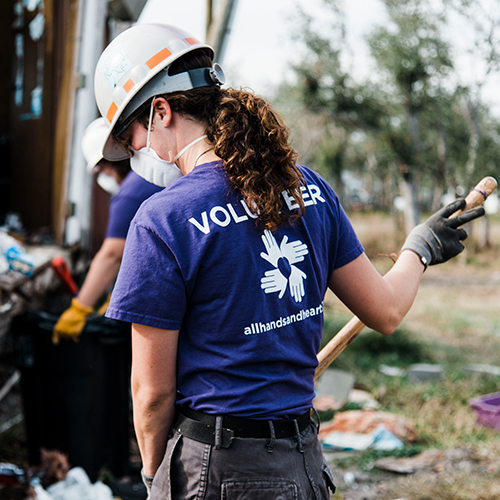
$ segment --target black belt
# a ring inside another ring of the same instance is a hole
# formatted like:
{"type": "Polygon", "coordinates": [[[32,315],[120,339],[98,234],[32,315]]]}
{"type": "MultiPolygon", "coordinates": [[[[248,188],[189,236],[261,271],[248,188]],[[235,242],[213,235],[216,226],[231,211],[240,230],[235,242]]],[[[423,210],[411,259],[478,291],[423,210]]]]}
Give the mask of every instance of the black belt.
{"type": "MultiPolygon", "coordinates": [[[[223,415],[221,425],[221,447],[228,448],[235,437],[244,438],[274,438],[278,439],[292,437],[297,435],[297,426],[300,433],[307,428],[311,419],[309,410],[294,420],[256,420],[223,415]]],[[[217,416],[186,408],[178,409],[174,427],[179,433],[197,441],[214,445],[216,441],[217,416]]]]}

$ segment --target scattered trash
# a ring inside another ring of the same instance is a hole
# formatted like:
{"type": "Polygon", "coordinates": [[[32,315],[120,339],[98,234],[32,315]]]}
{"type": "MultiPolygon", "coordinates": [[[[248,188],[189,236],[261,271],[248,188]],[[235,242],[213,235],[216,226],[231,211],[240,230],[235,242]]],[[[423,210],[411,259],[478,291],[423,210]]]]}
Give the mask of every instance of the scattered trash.
{"type": "Polygon", "coordinates": [[[11,487],[24,490],[27,498],[33,498],[33,492],[38,500],[54,500],[46,490],[51,485],[65,479],[70,468],[66,455],[57,451],[42,449],[40,454],[41,462],[39,466],[24,469],[14,464],[0,464],[0,485],[6,487],[11,487]]]}
{"type": "Polygon", "coordinates": [[[19,213],[15,212],[8,212],[5,216],[4,224],[1,229],[8,231],[13,231],[17,233],[22,233],[24,230],[22,221],[19,213]]]}
{"type": "Polygon", "coordinates": [[[324,437],[321,441],[324,451],[352,450],[361,451],[368,449],[373,442],[373,437],[369,434],[363,434],[352,432],[346,432],[332,431],[324,437]]]}
{"type": "Polygon", "coordinates": [[[470,364],[465,367],[465,372],[470,375],[475,374],[489,375],[496,376],[500,376],[500,367],[492,365],[482,364],[470,364]]]}
{"type": "Polygon", "coordinates": [[[476,411],[476,420],[479,425],[492,428],[500,431],[500,392],[498,392],[474,398],[469,400],[469,404],[476,411]]]}
{"type": "Polygon", "coordinates": [[[386,412],[369,410],[350,410],[352,411],[339,412],[335,414],[334,419],[330,422],[322,423],[319,433],[319,439],[321,440],[328,434],[333,431],[346,432],[351,432],[363,434],[369,434],[381,424],[390,432],[403,442],[413,442],[416,438],[417,433],[415,427],[409,423],[401,416],[386,412]]]}
{"type": "Polygon", "coordinates": [[[409,367],[408,374],[408,379],[410,383],[417,382],[423,382],[434,379],[441,379],[444,375],[444,370],[441,365],[431,364],[426,364],[422,363],[420,364],[414,364],[409,367]]]}
{"type": "Polygon", "coordinates": [[[316,397],[313,403],[314,407],[321,412],[329,409],[337,410],[346,404],[349,394],[354,386],[355,378],[352,374],[344,371],[332,369],[327,369],[319,378],[316,385],[316,397]]]}
{"type": "Polygon", "coordinates": [[[36,496],[35,497],[36,500],[53,500],[53,497],[49,494],[44,489],[41,485],[40,478],[36,477],[32,479],[31,484],[36,496]]]}
{"type": "Polygon", "coordinates": [[[413,457],[395,459],[391,458],[385,458],[379,459],[374,462],[374,466],[382,469],[402,474],[411,474],[419,470],[428,468],[437,469],[445,458],[444,451],[435,449],[425,451],[413,457]]]}
{"type": "Polygon", "coordinates": [[[148,495],[142,480],[136,481],[127,476],[114,481],[108,486],[100,481],[92,483],[86,471],[81,467],[70,468],[67,455],[55,450],[49,450],[41,449],[41,465],[24,469],[14,464],[8,463],[0,463],[0,497],[5,498],[14,498],[8,493],[16,491],[15,498],[21,498],[27,500],[145,500],[148,495]]]}
{"type": "Polygon", "coordinates": [[[9,263],[6,258],[3,254],[0,254],[0,275],[9,271],[10,267],[9,263]]]}
{"type": "Polygon", "coordinates": [[[350,485],[354,483],[355,481],[355,474],[349,471],[344,474],[344,483],[345,481],[346,485],[350,485]]]}
{"type": "Polygon", "coordinates": [[[112,500],[113,496],[110,488],[100,481],[92,484],[89,479],[83,468],[76,467],[71,469],[63,480],[53,484],[46,489],[42,488],[39,478],[34,478],[31,483],[37,494],[37,500],[112,500]]]}
{"type": "Polygon", "coordinates": [[[404,447],[404,443],[392,433],[381,423],[371,434],[375,438],[371,448],[378,450],[391,450],[398,449],[404,447]]]}
{"type": "Polygon", "coordinates": [[[321,411],[336,410],[342,407],[343,405],[339,403],[335,396],[331,395],[322,395],[316,397],[313,402],[313,406],[317,411],[321,411]]]}
{"type": "Polygon", "coordinates": [[[65,479],[70,469],[70,466],[67,455],[56,450],[49,450],[42,448],[40,453],[41,459],[41,466],[33,471],[36,476],[40,478],[42,486],[46,488],[53,484],[65,479]]]}
{"type": "Polygon", "coordinates": [[[380,404],[375,399],[369,392],[356,389],[352,389],[348,396],[348,403],[354,403],[358,404],[364,409],[376,409],[380,407],[380,404]]]}
{"type": "Polygon", "coordinates": [[[28,276],[32,276],[35,265],[33,259],[19,243],[16,239],[10,236],[7,232],[0,230],[0,252],[7,260],[11,269],[22,273],[28,276]]]}
{"type": "Polygon", "coordinates": [[[388,376],[395,377],[405,377],[407,374],[407,370],[382,364],[379,368],[379,371],[384,374],[388,376]]]}
{"type": "Polygon", "coordinates": [[[0,463],[0,485],[8,486],[21,485],[24,479],[24,471],[20,468],[14,464],[8,463],[0,463]]]}
{"type": "Polygon", "coordinates": [[[368,449],[387,450],[392,450],[404,447],[404,443],[393,434],[381,423],[370,434],[363,434],[352,432],[344,432],[334,431],[330,433],[322,440],[322,444],[325,450],[355,450],[360,451],[368,449]]]}

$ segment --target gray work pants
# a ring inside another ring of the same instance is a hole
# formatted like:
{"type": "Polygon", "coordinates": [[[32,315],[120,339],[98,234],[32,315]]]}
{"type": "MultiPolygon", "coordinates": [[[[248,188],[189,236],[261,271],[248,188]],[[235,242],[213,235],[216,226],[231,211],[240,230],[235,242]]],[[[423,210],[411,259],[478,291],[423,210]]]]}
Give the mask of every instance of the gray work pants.
{"type": "Polygon", "coordinates": [[[322,454],[315,423],[311,420],[311,425],[296,437],[272,440],[268,439],[236,438],[228,448],[219,448],[190,439],[174,431],[168,442],[164,459],[155,475],[150,500],[327,500],[331,497],[328,488],[334,491],[332,476],[322,454]]]}

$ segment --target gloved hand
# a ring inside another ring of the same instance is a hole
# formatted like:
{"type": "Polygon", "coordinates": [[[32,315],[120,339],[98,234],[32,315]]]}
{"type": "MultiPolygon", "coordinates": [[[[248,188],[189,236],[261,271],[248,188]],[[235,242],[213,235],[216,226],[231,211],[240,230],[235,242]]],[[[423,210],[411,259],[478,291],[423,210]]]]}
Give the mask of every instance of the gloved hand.
{"type": "Polygon", "coordinates": [[[147,500],[149,500],[151,494],[151,490],[153,481],[153,477],[147,476],[144,473],[142,469],[141,471],[141,477],[145,486],[146,486],[147,494],[147,500]]]}
{"type": "Polygon", "coordinates": [[[85,325],[87,316],[92,313],[94,309],[83,304],[75,297],[72,300],[71,307],[62,313],[53,329],[52,342],[57,345],[62,337],[74,340],[76,342],[85,325]]]}
{"type": "Polygon", "coordinates": [[[464,208],[466,204],[465,199],[458,199],[438,211],[434,214],[425,222],[415,227],[408,236],[401,250],[410,249],[420,256],[425,267],[436,264],[443,263],[457,255],[465,248],[461,241],[467,239],[467,233],[465,229],[458,227],[485,214],[484,207],[478,207],[460,214],[454,218],[449,218],[453,213],[464,208]]]}

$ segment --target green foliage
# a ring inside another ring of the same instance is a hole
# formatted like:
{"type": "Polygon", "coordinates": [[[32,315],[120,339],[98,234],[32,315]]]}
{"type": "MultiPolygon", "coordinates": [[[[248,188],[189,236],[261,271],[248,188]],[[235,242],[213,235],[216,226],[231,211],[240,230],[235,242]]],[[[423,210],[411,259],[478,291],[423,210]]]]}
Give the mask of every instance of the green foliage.
{"type": "Polygon", "coordinates": [[[342,172],[346,170],[358,172],[377,193],[387,191],[383,186],[393,186],[403,179],[416,183],[419,202],[424,210],[436,209],[430,204],[451,186],[462,185],[468,190],[484,175],[499,176],[500,123],[480,101],[481,81],[470,87],[459,86],[449,42],[442,35],[452,13],[457,13],[474,27],[478,55],[487,67],[487,75],[500,69],[500,40],[494,29],[498,24],[500,16],[485,16],[479,8],[477,0],[443,0],[442,9],[437,13],[434,3],[427,0],[383,0],[390,22],[373,30],[366,41],[378,70],[364,81],[357,81],[345,67],[347,49],[344,16],[340,2],[327,0],[324,7],[335,19],[330,29],[317,30],[313,19],[302,13],[297,33],[306,52],[301,63],[296,66],[297,84],[279,89],[280,99],[286,118],[293,102],[299,107],[292,120],[293,135],[312,136],[302,140],[308,149],[304,158],[328,179],[332,179],[343,203],[342,172]],[[314,116],[318,119],[311,128],[306,126],[314,121],[314,116]]]}
{"type": "MultiPolygon", "coordinates": [[[[335,368],[344,369],[357,373],[378,369],[382,364],[404,368],[413,363],[433,362],[433,355],[424,343],[417,341],[411,333],[402,329],[397,329],[392,335],[386,336],[371,330],[364,331],[356,337],[345,351],[339,357],[335,362],[335,368]]],[[[325,345],[340,329],[338,324],[326,320],[322,341],[325,345]]]]}
{"type": "Polygon", "coordinates": [[[437,78],[444,78],[453,65],[449,55],[449,47],[439,36],[439,27],[432,15],[425,8],[426,3],[419,0],[384,0],[392,23],[391,30],[386,27],[380,27],[373,32],[368,41],[371,51],[381,68],[386,69],[388,78],[394,80],[395,88],[407,102],[410,110],[419,109],[432,100],[431,88],[439,85],[437,78]]]}

